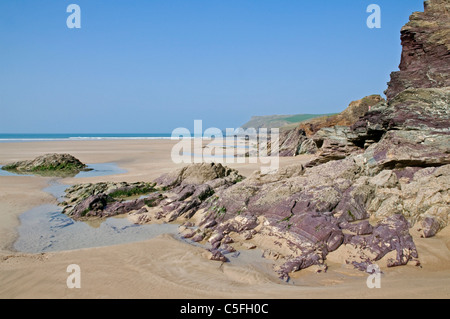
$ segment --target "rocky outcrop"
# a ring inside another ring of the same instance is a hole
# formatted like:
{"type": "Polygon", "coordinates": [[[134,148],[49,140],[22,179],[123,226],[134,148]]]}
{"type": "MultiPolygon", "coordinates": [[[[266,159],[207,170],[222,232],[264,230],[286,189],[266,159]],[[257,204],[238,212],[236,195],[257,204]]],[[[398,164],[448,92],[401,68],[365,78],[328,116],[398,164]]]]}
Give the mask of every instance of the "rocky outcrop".
{"type": "Polygon", "coordinates": [[[307,140],[304,131],[296,127],[295,129],[283,131],[279,133],[279,156],[283,157],[287,157],[294,156],[298,155],[300,151],[302,143],[307,140]]]}
{"type": "Polygon", "coordinates": [[[80,161],[76,158],[69,154],[46,154],[36,158],[32,160],[20,161],[8,164],[2,167],[3,170],[13,171],[17,172],[43,174],[47,173],[52,174],[50,173],[59,174],[57,173],[66,174],[76,174],[82,170],[86,170],[87,166],[80,161]]]}
{"type": "Polygon", "coordinates": [[[75,218],[107,217],[126,213],[135,223],[164,222],[181,222],[180,233],[185,238],[210,245],[210,256],[211,260],[228,261],[227,254],[235,251],[236,244],[243,249],[261,248],[267,257],[274,259],[274,269],[282,279],[288,280],[290,272],[316,265],[325,272],[327,255],[337,249],[353,247],[352,254],[347,256],[346,262],[361,270],[374,262],[384,259],[387,266],[403,265],[419,257],[409,230],[410,226],[418,224],[417,230],[425,237],[432,236],[448,223],[450,165],[428,168],[404,168],[392,170],[383,170],[372,177],[362,154],[306,168],[299,164],[286,167],[273,174],[263,174],[258,171],[245,179],[230,179],[230,176],[240,176],[237,172],[217,164],[195,164],[168,175],[158,179],[161,184],[153,184],[152,192],[136,199],[115,199],[111,196],[117,188],[126,189],[131,185],[90,185],[74,187],[69,193],[83,194],[84,198],[74,205],[68,214],[75,218]]]}
{"type": "Polygon", "coordinates": [[[438,88],[450,86],[449,70],[450,60],[450,3],[446,0],[431,0],[425,2],[425,8],[424,12],[416,12],[411,15],[410,20],[401,30],[401,42],[403,48],[399,67],[400,71],[393,72],[387,89],[385,93],[388,100],[392,99],[399,93],[407,89],[414,88],[438,88]]]}
{"type": "Polygon", "coordinates": [[[73,185],[65,190],[65,200],[59,204],[64,207],[63,212],[75,219],[82,219],[92,217],[107,217],[127,213],[133,210],[142,208],[151,199],[155,200],[153,197],[149,198],[148,194],[152,194],[158,190],[154,188],[155,183],[140,182],[134,183],[118,182],[120,183],[109,182],[93,183],[73,185]],[[146,199],[133,200],[129,201],[123,199],[133,197],[147,195],[146,199]]]}
{"type": "Polygon", "coordinates": [[[175,171],[161,176],[154,182],[163,187],[174,187],[182,185],[198,185],[219,179],[223,179],[230,182],[243,179],[243,177],[237,171],[216,163],[200,163],[186,166],[175,171]]]}
{"type": "Polygon", "coordinates": [[[320,117],[305,121],[295,128],[281,131],[279,136],[280,146],[279,155],[283,157],[294,156],[301,154],[314,154],[318,152],[319,159],[313,165],[335,159],[345,158],[347,155],[360,148],[352,143],[347,136],[350,132],[349,127],[354,124],[373,106],[385,100],[378,95],[371,95],[359,100],[351,102],[349,106],[341,113],[329,116],[320,117]]]}
{"type": "Polygon", "coordinates": [[[338,114],[313,119],[302,122],[298,127],[305,132],[307,137],[311,137],[323,128],[330,128],[336,126],[351,126],[373,106],[385,100],[379,95],[370,95],[359,100],[351,102],[345,110],[338,114]]]}
{"type": "Polygon", "coordinates": [[[161,176],[154,183],[142,182],[130,183],[122,182],[118,183],[106,182],[91,184],[78,184],[67,189],[65,201],[60,204],[65,207],[63,212],[75,219],[83,219],[93,217],[108,217],[121,214],[135,213],[139,215],[137,222],[144,223],[154,219],[163,219],[167,217],[167,221],[172,221],[182,215],[190,216],[205,200],[214,194],[215,190],[227,187],[244,179],[237,171],[214,163],[204,163],[191,165],[161,176]],[[158,206],[159,210],[149,213],[148,209],[158,206]]]}
{"type": "Polygon", "coordinates": [[[449,148],[450,142],[450,88],[442,88],[440,89],[411,89],[403,91],[389,102],[369,112],[356,123],[352,128],[354,135],[351,139],[354,143],[362,144],[368,140],[378,140],[378,143],[371,145],[364,154],[370,169],[388,169],[412,166],[423,167],[444,165],[450,163],[450,152],[449,148]]]}
{"type": "Polygon", "coordinates": [[[322,128],[314,135],[309,140],[318,146],[316,153],[317,157],[308,163],[306,166],[310,167],[333,160],[336,160],[346,158],[348,155],[363,152],[363,148],[354,144],[350,139],[354,135],[350,128],[346,126],[335,126],[330,128],[322,128]]]}

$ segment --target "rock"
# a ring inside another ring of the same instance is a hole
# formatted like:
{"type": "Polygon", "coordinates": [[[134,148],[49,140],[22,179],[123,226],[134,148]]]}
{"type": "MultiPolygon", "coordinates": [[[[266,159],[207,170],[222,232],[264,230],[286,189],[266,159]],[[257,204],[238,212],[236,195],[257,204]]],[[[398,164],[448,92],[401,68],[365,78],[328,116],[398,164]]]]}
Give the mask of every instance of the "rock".
{"type": "Polygon", "coordinates": [[[315,265],[319,265],[323,264],[323,260],[321,256],[315,252],[308,252],[303,255],[289,260],[279,267],[276,271],[278,274],[280,279],[287,281],[289,281],[289,274],[315,265]]]}
{"type": "MultiPolygon", "coordinates": [[[[122,182],[118,183],[110,182],[103,182],[93,184],[89,183],[85,184],[77,184],[70,187],[65,191],[65,201],[59,204],[64,207],[64,213],[75,216],[75,218],[80,217],[79,212],[71,213],[72,210],[78,205],[92,196],[100,196],[108,199],[108,210],[101,214],[106,216],[124,213],[126,213],[134,209],[139,209],[146,205],[150,207],[158,205],[164,198],[161,194],[155,193],[154,184],[152,183],[141,182],[131,183],[122,182]],[[122,203],[121,200],[130,196],[134,196],[140,194],[147,194],[151,193],[140,201],[138,205],[127,203],[122,203]],[[135,206],[137,208],[130,209],[135,206]]],[[[82,217],[87,217],[92,216],[90,213],[82,217]]],[[[102,208],[106,210],[106,205],[102,208]]]]}
{"type": "Polygon", "coordinates": [[[359,268],[367,269],[367,265],[382,258],[391,251],[396,251],[396,258],[390,258],[387,263],[388,267],[403,265],[407,264],[411,260],[418,257],[417,249],[409,232],[409,224],[403,215],[399,214],[395,214],[382,220],[378,225],[373,228],[372,234],[363,236],[353,236],[349,242],[349,243],[358,248],[359,252],[358,252],[360,259],[367,261],[359,265],[359,268]]]}
{"type": "Polygon", "coordinates": [[[192,237],[192,241],[197,242],[199,242],[203,240],[205,236],[203,232],[198,233],[198,232],[192,237]]]}
{"type": "Polygon", "coordinates": [[[230,236],[226,235],[223,239],[222,243],[223,242],[225,244],[229,244],[234,242],[234,241],[230,236]]]}
{"type": "Polygon", "coordinates": [[[229,261],[228,260],[227,257],[224,256],[219,250],[213,249],[209,251],[211,252],[210,260],[225,262],[229,261]]]}
{"type": "Polygon", "coordinates": [[[345,131],[349,131],[348,127],[352,125],[374,105],[385,100],[378,95],[371,95],[360,100],[351,102],[347,109],[340,113],[335,115],[315,118],[301,123],[297,128],[281,131],[279,138],[279,143],[280,147],[279,152],[279,156],[295,156],[299,154],[313,154],[320,150],[322,159],[317,163],[323,163],[330,160],[340,159],[344,158],[349,154],[360,149],[360,146],[355,145],[347,139],[345,131]]]}
{"type": "Polygon", "coordinates": [[[87,170],[87,166],[76,158],[69,154],[59,154],[55,153],[53,154],[46,154],[38,157],[32,160],[22,161],[12,163],[6,165],[1,168],[4,170],[22,172],[26,173],[30,173],[54,175],[62,174],[62,176],[74,176],[78,173],[83,170],[87,170]]]}
{"type": "Polygon", "coordinates": [[[300,155],[301,154],[315,154],[317,153],[319,149],[315,141],[309,138],[302,142],[299,148],[297,153],[300,155]]]}
{"type": "Polygon", "coordinates": [[[256,247],[256,245],[252,243],[248,242],[244,242],[242,245],[242,247],[249,250],[257,248],[256,247]]]}
{"type": "Polygon", "coordinates": [[[351,102],[347,108],[342,112],[335,115],[316,118],[310,120],[304,121],[300,124],[299,128],[305,132],[307,137],[311,137],[323,128],[331,128],[335,126],[351,126],[373,106],[385,100],[379,95],[370,95],[359,100],[351,102]]]}
{"type": "Polygon", "coordinates": [[[384,169],[404,168],[410,166],[417,167],[440,166],[450,163],[449,147],[450,143],[450,110],[448,106],[450,102],[450,87],[440,89],[409,89],[398,94],[390,101],[386,107],[376,111],[367,113],[361,120],[352,127],[356,137],[354,141],[363,144],[366,138],[374,139],[373,133],[376,128],[379,141],[367,148],[364,154],[365,161],[371,174],[376,174],[384,169]]]}
{"type": "Polygon", "coordinates": [[[426,217],[422,220],[421,224],[423,237],[427,238],[432,237],[438,232],[440,228],[440,224],[439,223],[435,218],[431,217],[426,217]]]}
{"type": "Polygon", "coordinates": [[[213,245],[216,243],[219,243],[219,245],[221,241],[224,237],[223,233],[219,232],[212,234],[211,236],[208,241],[209,241],[210,244],[213,245]]]}
{"type": "Polygon", "coordinates": [[[228,244],[222,244],[222,250],[223,254],[232,253],[232,252],[236,252],[236,249],[230,245],[228,244]]]}
{"type": "Polygon", "coordinates": [[[345,221],[354,221],[363,220],[369,218],[369,214],[367,210],[367,206],[370,202],[374,196],[374,187],[367,182],[368,178],[364,176],[354,181],[352,185],[344,191],[340,200],[338,204],[333,211],[335,216],[339,219],[340,222],[345,221]]]}
{"type": "Polygon", "coordinates": [[[380,172],[380,173],[369,180],[369,184],[371,184],[377,187],[386,187],[391,188],[397,186],[398,182],[398,179],[396,174],[391,170],[384,170],[380,172]]]}
{"type": "Polygon", "coordinates": [[[243,231],[243,236],[245,240],[249,240],[253,238],[253,235],[251,231],[245,231],[244,233],[243,231]]]}
{"type": "MultiPolygon", "coordinates": [[[[90,196],[74,206],[68,214],[75,219],[80,219],[85,217],[102,215],[102,211],[106,206],[108,202],[108,196],[104,194],[100,194],[98,195],[94,195],[90,196]]],[[[68,212],[63,211],[66,213],[68,212]]]]}
{"type": "Polygon", "coordinates": [[[138,199],[134,200],[121,202],[114,202],[104,207],[103,211],[96,216],[103,217],[107,217],[124,214],[128,213],[142,209],[145,204],[145,199],[138,199]]]}
{"type": "Polygon", "coordinates": [[[335,126],[331,128],[322,128],[311,138],[315,143],[317,145],[321,145],[316,155],[319,156],[308,163],[304,166],[311,167],[323,163],[334,160],[344,159],[349,155],[363,152],[362,148],[354,144],[349,140],[348,135],[352,133],[349,127],[339,126],[335,126]]]}
{"type": "Polygon", "coordinates": [[[450,43],[449,39],[450,25],[450,3],[446,0],[431,0],[425,2],[425,8],[424,12],[416,12],[411,15],[410,20],[401,30],[402,53],[399,67],[400,71],[393,72],[385,94],[389,100],[393,99],[398,93],[410,88],[436,88],[450,86],[449,70],[448,65],[450,65],[450,43]]]}
{"type": "Polygon", "coordinates": [[[450,187],[450,165],[445,165],[440,167],[417,168],[413,169],[409,168],[394,170],[394,174],[399,177],[397,187],[393,188],[391,183],[387,182],[386,187],[380,185],[375,189],[374,196],[368,204],[367,209],[370,214],[375,217],[389,216],[398,213],[403,214],[412,225],[426,217],[432,217],[439,221],[439,230],[445,227],[448,223],[448,218],[450,211],[449,205],[450,201],[449,191],[450,187]]]}
{"type": "Polygon", "coordinates": [[[366,220],[364,221],[354,223],[350,223],[346,221],[339,224],[339,226],[342,230],[346,230],[351,232],[355,235],[368,235],[373,233],[373,226],[369,223],[370,222],[366,220]]]}
{"type": "Polygon", "coordinates": [[[298,128],[294,128],[296,129],[282,131],[279,135],[279,156],[284,157],[294,156],[298,155],[298,151],[301,145],[306,139],[305,132],[298,128]]]}
{"type": "Polygon", "coordinates": [[[171,173],[165,174],[155,180],[156,183],[161,187],[173,188],[177,186],[190,184],[193,185],[200,185],[218,179],[226,179],[231,183],[235,183],[245,178],[239,174],[236,170],[223,166],[219,163],[202,163],[200,164],[193,164],[186,166],[171,173]]]}

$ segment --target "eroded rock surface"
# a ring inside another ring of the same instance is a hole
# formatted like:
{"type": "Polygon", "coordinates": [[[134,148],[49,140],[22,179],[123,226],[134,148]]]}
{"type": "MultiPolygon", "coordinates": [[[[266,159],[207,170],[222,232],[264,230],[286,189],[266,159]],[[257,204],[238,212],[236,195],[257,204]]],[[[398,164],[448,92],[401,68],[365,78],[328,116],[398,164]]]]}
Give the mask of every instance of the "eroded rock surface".
{"type": "Polygon", "coordinates": [[[87,169],[87,166],[75,157],[69,154],[64,154],[52,153],[39,156],[32,160],[20,161],[8,164],[2,167],[3,170],[13,171],[20,173],[32,173],[46,175],[44,174],[52,175],[50,174],[59,175],[57,174],[75,175],[81,171],[87,169]]]}
{"type": "Polygon", "coordinates": [[[425,8],[424,12],[416,12],[411,15],[410,20],[401,30],[401,40],[403,48],[399,67],[400,71],[393,72],[385,94],[389,101],[399,93],[407,89],[414,88],[438,88],[450,86],[449,70],[450,62],[450,4],[448,0],[431,0],[425,2],[425,8]]]}

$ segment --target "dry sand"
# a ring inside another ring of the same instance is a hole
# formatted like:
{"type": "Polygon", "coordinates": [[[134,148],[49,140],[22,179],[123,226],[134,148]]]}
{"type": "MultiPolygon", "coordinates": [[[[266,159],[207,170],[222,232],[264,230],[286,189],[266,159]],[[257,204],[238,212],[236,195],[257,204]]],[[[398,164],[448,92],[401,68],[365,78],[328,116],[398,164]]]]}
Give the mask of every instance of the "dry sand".
{"type": "MultiPolygon", "coordinates": [[[[450,298],[450,227],[446,228],[435,237],[429,239],[415,238],[422,267],[408,266],[387,269],[382,267],[381,288],[369,289],[366,284],[367,274],[352,269],[342,263],[342,253],[341,249],[329,255],[328,262],[329,268],[327,273],[316,274],[313,270],[303,270],[293,275],[296,285],[282,284],[269,273],[249,264],[221,264],[207,259],[203,249],[186,244],[166,235],[140,242],[97,248],[39,254],[27,254],[15,252],[9,248],[17,237],[18,215],[37,205],[56,202],[54,198],[43,191],[50,179],[42,177],[0,177],[0,298],[450,298]],[[68,264],[78,264],[81,268],[81,289],[69,289],[65,283],[68,275],[66,271],[68,264]]],[[[68,184],[85,182],[112,181],[135,181],[150,180],[181,165],[174,165],[170,158],[170,151],[174,142],[167,140],[144,140],[118,141],[83,141],[16,143],[0,143],[0,164],[18,160],[31,159],[39,155],[52,152],[68,152],[86,163],[114,162],[129,172],[122,175],[63,180],[68,184]]],[[[242,174],[247,176],[257,168],[258,164],[232,164],[227,166],[239,169],[242,174]]],[[[304,157],[280,159],[282,166],[308,159],[304,157]]]]}

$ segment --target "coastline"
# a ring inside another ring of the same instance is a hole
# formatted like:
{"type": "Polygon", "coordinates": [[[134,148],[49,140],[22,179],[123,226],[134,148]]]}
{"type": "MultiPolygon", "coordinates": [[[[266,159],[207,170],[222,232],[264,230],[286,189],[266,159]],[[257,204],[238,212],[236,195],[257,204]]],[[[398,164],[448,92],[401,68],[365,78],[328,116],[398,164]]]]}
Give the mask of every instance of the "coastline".
{"type": "MultiPolygon", "coordinates": [[[[20,214],[38,205],[57,202],[54,198],[43,190],[52,178],[32,176],[0,176],[0,195],[0,298],[222,298],[399,298],[448,298],[450,294],[450,227],[443,230],[433,239],[414,238],[423,267],[407,266],[383,269],[382,289],[369,289],[366,285],[367,274],[352,269],[342,264],[339,251],[329,256],[329,271],[319,275],[307,269],[294,274],[293,278],[297,286],[273,281],[268,274],[250,265],[225,265],[206,259],[204,249],[181,242],[168,235],[164,235],[140,242],[110,246],[40,254],[28,254],[15,252],[8,249],[16,237],[20,214]],[[73,263],[79,264],[82,270],[82,289],[68,289],[66,285],[67,276],[66,267],[73,263]]],[[[108,181],[150,181],[159,176],[183,165],[172,163],[169,152],[176,141],[164,140],[103,140],[99,141],[67,141],[4,143],[0,144],[0,164],[33,158],[44,153],[69,153],[88,164],[114,162],[128,172],[124,174],[83,178],[65,178],[59,182],[67,184],[108,181]]],[[[247,176],[258,168],[258,164],[225,164],[247,176]]],[[[310,160],[311,156],[280,158],[280,166],[310,160]]]]}

